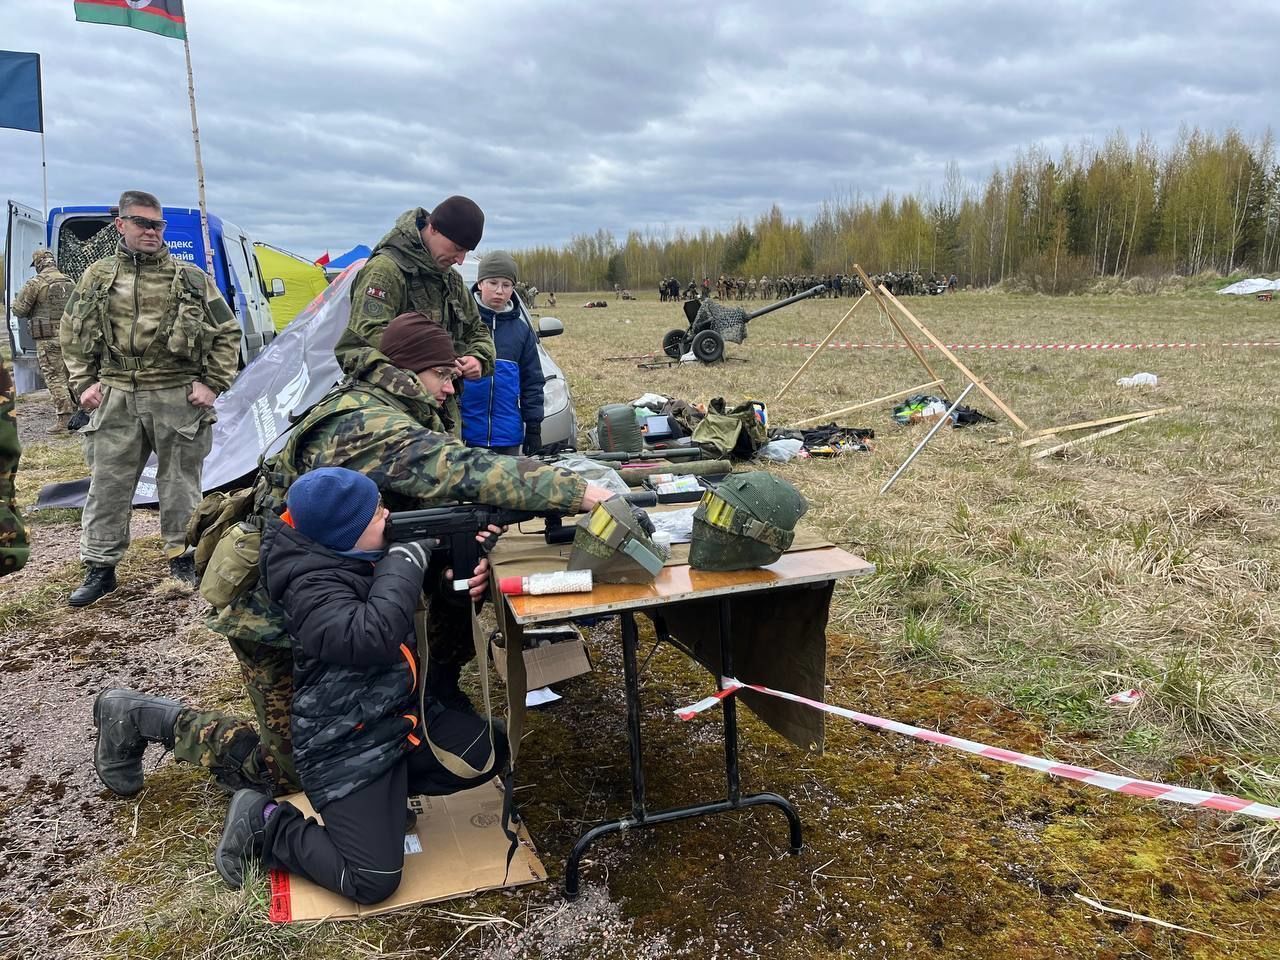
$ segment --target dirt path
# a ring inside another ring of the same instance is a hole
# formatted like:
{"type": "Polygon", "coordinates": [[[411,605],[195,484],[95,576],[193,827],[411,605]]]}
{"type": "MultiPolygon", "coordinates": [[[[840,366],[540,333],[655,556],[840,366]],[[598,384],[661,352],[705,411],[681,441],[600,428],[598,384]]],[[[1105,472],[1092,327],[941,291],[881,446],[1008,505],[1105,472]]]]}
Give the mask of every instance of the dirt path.
{"type": "MultiPolygon", "coordinates": [[[[67,608],[64,598],[80,577],[78,523],[31,523],[32,558],[23,570],[0,581],[0,957],[77,957],[84,939],[66,934],[108,924],[125,910],[134,892],[114,886],[100,868],[130,836],[134,802],[114,799],[97,780],[92,763],[94,732],[91,710],[94,697],[105,687],[121,685],[172,695],[203,688],[232,667],[226,646],[198,626],[204,604],[188,587],[168,578],[158,540],[158,521],[154,512],[136,511],[132,523],[133,546],[120,569],[121,589],[87,610],[67,608]]],[[[51,408],[38,398],[23,401],[18,424],[27,443],[43,443],[51,408]]],[[[161,762],[159,751],[152,751],[147,768],[161,762]]]]}

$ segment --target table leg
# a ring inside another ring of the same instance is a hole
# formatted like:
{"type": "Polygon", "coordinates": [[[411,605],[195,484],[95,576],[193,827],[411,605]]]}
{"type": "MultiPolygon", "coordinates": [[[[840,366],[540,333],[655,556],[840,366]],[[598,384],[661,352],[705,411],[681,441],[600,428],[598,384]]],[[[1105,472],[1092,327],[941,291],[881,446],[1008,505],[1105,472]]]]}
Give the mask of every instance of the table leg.
{"type": "MultiPolygon", "coordinates": [[[[580,861],[587,849],[601,837],[635,828],[653,827],[659,824],[766,805],[779,808],[788,818],[791,855],[799,854],[802,845],[802,830],[798,815],[787,799],[775,793],[740,794],[737,735],[736,698],[728,697],[723,702],[727,799],[652,812],[646,810],[646,802],[640,717],[640,698],[637,665],[638,633],[633,612],[623,612],[620,617],[627,710],[627,724],[632,780],[632,816],[600,823],[577,839],[566,862],[564,895],[569,901],[578,897],[580,861]]],[[[722,675],[732,675],[730,602],[727,598],[718,602],[722,675]]],[[[665,633],[665,623],[656,625],[660,635],[665,633]]]]}

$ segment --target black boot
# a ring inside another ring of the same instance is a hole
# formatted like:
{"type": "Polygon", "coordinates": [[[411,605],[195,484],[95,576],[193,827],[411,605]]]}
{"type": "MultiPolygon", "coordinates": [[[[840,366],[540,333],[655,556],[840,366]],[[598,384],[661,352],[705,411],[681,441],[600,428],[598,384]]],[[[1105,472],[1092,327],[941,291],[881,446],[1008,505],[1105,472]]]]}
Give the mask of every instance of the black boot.
{"type": "Polygon", "coordinates": [[[194,562],[194,557],[190,555],[184,555],[169,560],[169,569],[171,577],[194,586],[198,585],[199,581],[194,562]]]}
{"type": "Polygon", "coordinates": [[[433,700],[450,709],[476,714],[476,710],[466,694],[461,691],[459,685],[462,663],[442,664],[434,662],[429,665],[426,681],[426,693],[428,699],[433,700]]]}
{"type": "Polygon", "coordinates": [[[261,857],[265,832],[264,810],[271,799],[270,795],[249,789],[241,789],[234,794],[224,823],[223,835],[215,851],[215,867],[226,883],[234,889],[240,889],[243,883],[245,862],[249,859],[261,857]]]}
{"type": "Polygon", "coordinates": [[[88,606],[117,589],[117,583],[114,566],[87,564],[87,572],[83,583],[73,591],[68,600],[69,605],[76,607],[88,606]]]}
{"type": "Polygon", "coordinates": [[[100,779],[112,792],[124,797],[136,795],[143,786],[142,758],[148,743],[158,743],[170,751],[174,746],[174,725],[183,706],[180,702],[121,689],[111,689],[101,693],[95,701],[93,713],[98,730],[95,752],[95,767],[100,779]]]}

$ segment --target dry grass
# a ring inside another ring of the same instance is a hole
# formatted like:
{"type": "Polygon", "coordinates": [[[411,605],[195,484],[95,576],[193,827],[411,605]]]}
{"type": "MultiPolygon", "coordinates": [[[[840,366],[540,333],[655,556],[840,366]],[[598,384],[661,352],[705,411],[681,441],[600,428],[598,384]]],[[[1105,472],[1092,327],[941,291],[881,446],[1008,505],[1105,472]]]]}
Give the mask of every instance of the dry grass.
{"type": "MultiPolygon", "coordinates": [[[[878,431],[871,454],[775,466],[811,499],[808,521],[879,566],[876,578],[838,587],[830,618],[829,696],[837,702],[970,737],[1175,782],[1280,800],[1277,447],[1280,348],[1118,352],[966,351],[960,355],[1033,428],[1182,403],[1183,411],[1033,464],[1029,451],[984,442],[1011,433],[1008,423],[941,433],[885,497],[876,492],[923,433],[894,426],[886,408],[861,412],[852,422],[878,431]],[[1113,381],[1143,369],[1160,375],[1156,389],[1122,390],[1113,381]],[[1108,708],[1104,696],[1133,686],[1146,693],[1135,708],[1108,708]]],[[[660,831],[600,850],[587,872],[597,899],[563,913],[550,886],[428,910],[343,926],[269,928],[261,889],[234,895],[221,889],[207,868],[224,803],[194,772],[165,765],[148,783],[135,845],[107,869],[126,887],[150,890],[148,904],[102,922],[121,925],[81,943],[95,955],[167,957],[450,955],[605,956],[744,955],[747,941],[763,956],[931,956],[1026,957],[1073,956],[1270,957],[1280,950],[1272,891],[1257,878],[1275,876],[1280,831],[1060,785],[836,724],[829,729],[827,757],[806,758],[746,719],[743,752],[752,783],[796,798],[807,826],[805,857],[778,857],[776,825],[762,817],[724,818],[712,828],[660,831]],[[1229,937],[1223,942],[1098,919],[1069,905],[1077,889],[1096,900],[1229,937]],[[554,917],[555,937],[532,936],[554,917]]],[[[748,362],[649,370],[605,357],[656,352],[664,330],[682,324],[678,306],[643,300],[591,311],[576,306],[599,294],[561,296],[566,335],[547,344],[568,372],[584,427],[598,406],[653,391],[691,399],[770,400],[807,354],[779,341],[822,338],[850,301],[806,303],[753,322],[749,342],[728,350],[748,362]]],[[[947,343],[1271,340],[1280,306],[1205,295],[1049,298],[974,293],[907,303],[947,343]]],[[[534,718],[522,752],[526,813],[553,874],[583,824],[625,808],[616,646],[605,640],[597,673],[572,685],[568,704],[534,718]]],[[[646,688],[652,791],[678,800],[687,781],[715,783],[717,750],[692,727],[671,725],[670,706],[705,694],[707,681],[676,657],[656,657],[646,688]]],[[[831,350],[817,361],[769,416],[777,426],[929,379],[905,350],[831,350]]],[[[837,339],[891,343],[895,332],[864,303],[837,339]]],[[[27,463],[44,477],[58,474],[65,454],[34,449],[27,463]]],[[[934,350],[928,358],[956,394],[963,384],[934,350]]],[[[994,416],[993,406],[974,392],[968,402],[994,416]]]]}

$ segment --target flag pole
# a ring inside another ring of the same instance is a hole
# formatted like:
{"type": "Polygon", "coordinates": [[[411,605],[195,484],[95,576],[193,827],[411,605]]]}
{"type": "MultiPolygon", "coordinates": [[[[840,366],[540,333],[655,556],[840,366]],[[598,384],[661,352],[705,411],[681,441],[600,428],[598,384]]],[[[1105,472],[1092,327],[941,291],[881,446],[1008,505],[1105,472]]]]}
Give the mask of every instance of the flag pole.
{"type": "Polygon", "coordinates": [[[205,251],[205,267],[208,274],[213,275],[213,250],[209,232],[205,190],[205,181],[198,127],[193,75],[189,42],[189,20],[186,21],[183,37],[187,76],[198,191],[198,201],[202,235],[205,251]]]}
{"type": "Polygon", "coordinates": [[[37,53],[36,58],[37,90],[37,101],[39,118],[42,170],[43,196],[43,216],[47,224],[48,214],[48,203],[47,164],[45,144],[45,127],[43,113],[43,102],[41,57],[37,53]]]}

